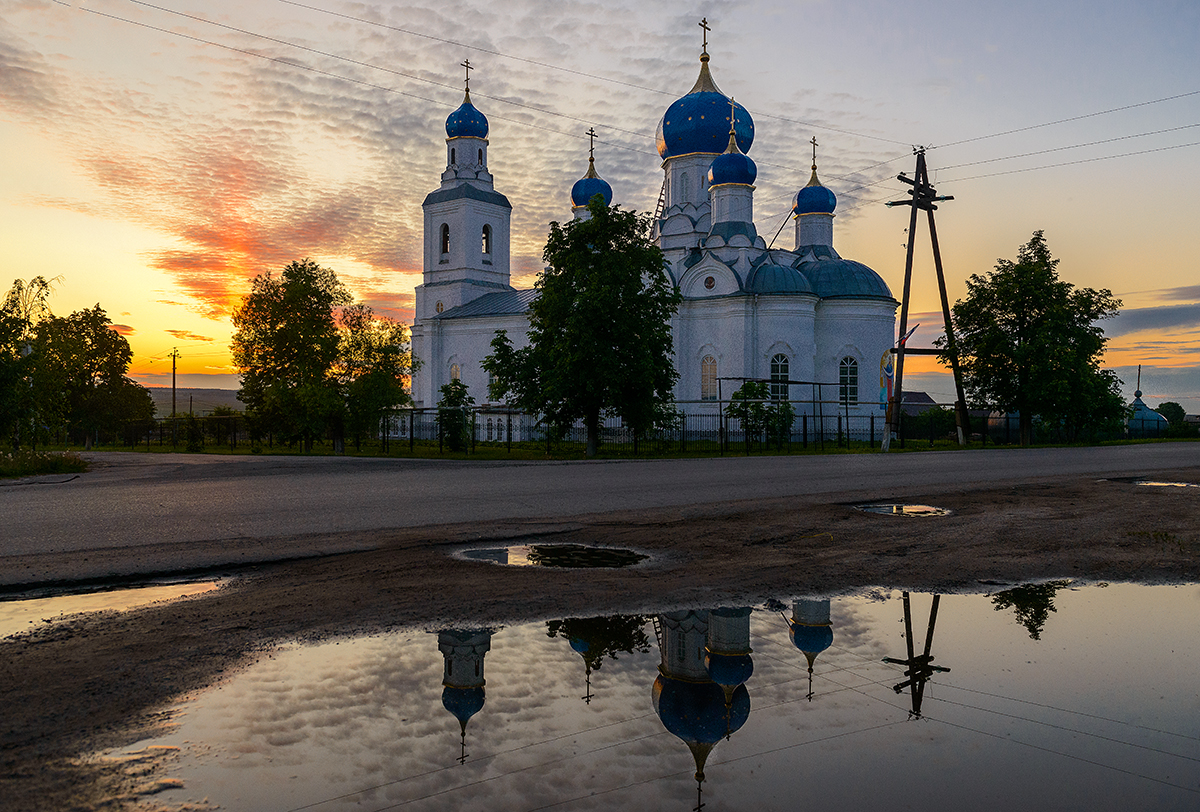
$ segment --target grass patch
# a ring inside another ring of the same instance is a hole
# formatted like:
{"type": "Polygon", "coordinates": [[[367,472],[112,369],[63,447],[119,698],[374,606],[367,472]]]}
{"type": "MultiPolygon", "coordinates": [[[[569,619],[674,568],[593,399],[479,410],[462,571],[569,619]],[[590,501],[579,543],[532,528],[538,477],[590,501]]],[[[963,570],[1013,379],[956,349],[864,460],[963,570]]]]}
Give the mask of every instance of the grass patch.
{"type": "Polygon", "coordinates": [[[88,462],[75,452],[49,452],[17,451],[9,453],[0,453],[0,478],[12,478],[47,474],[80,473],[88,470],[88,462]]]}

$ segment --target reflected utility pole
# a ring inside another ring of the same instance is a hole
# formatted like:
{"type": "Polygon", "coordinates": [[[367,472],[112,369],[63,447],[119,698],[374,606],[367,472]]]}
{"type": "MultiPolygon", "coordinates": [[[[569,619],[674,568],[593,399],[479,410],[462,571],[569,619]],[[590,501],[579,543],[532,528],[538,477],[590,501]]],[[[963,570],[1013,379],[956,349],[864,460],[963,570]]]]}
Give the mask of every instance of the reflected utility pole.
{"type": "Polygon", "coordinates": [[[919,655],[915,654],[913,639],[911,609],[909,592],[905,591],[903,595],[903,602],[907,659],[903,660],[887,657],[882,662],[906,666],[904,674],[908,679],[892,687],[898,695],[906,687],[910,690],[911,702],[910,717],[921,719],[921,706],[925,684],[935,672],[948,673],[950,668],[931,665],[934,659],[931,652],[935,624],[941,595],[933,595],[923,653],[919,655]]]}

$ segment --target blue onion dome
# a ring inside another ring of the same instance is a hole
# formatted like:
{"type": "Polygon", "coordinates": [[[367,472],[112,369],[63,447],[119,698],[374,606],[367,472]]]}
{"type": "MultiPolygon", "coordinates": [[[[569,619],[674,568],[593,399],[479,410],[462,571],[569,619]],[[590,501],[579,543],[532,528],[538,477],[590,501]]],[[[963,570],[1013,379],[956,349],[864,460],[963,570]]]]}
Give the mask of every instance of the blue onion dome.
{"type": "Polygon", "coordinates": [[[712,681],[725,688],[731,688],[747,682],[753,674],[753,660],[749,654],[733,655],[716,654],[708,653],[705,660],[705,666],[712,681]]]}
{"type": "MultiPolygon", "coordinates": [[[[700,74],[695,84],[688,94],[672,103],[660,121],[657,132],[657,146],[660,156],[664,159],[695,153],[720,153],[725,145],[730,123],[730,100],[716,87],[708,67],[709,55],[702,52],[700,74]]],[[[747,153],[752,146],[754,134],[752,117],[742,105],[735,105],[734,124],[737,145],[742,153],[747,153]]]]}
{"type": "Polygon", "coordinates": [[[834,193],[821,184],[817,176],[815,163],[812,168],[812,175],[808,184],[797,193],[794,203],[793,210],[796,215],[819,213],[824,214],[832,214],[835,210],[837,201],[834,193]]]}
{"type": "Polygon", "coordinates": [[[464,103],[450,115],[446,121],[447,138],[470,137],[483,139],[487,137],[489,130],[488,122],[484,114],[474,107],[471,102],[468,89],[465,94],[464,103]]]}
{"type": "Polygon", "coordinates": [[[485,702],[485,692],[483,687],[463,688],[451,687],[447,686],[442,693],[442,702],[444,707],[460,721],[460,725],[464,728],[468,720],[475,714],[481,710],[485,702]]]}
{"type": "Polygon", "coordinates": [[[869,298],[894,300],[892,293],[884,280],[876,273],[864,264],[850,260],[838,259],[821,259],[814,261],[803,263],[797,267],[807,278],[814,292],[822,298],[869,298]]]}
{"type": "Polygon", "coordinates": [[[590,200],[597,194],[601,195],[606,206],[611,205],[613,194],[611,186],[596,173],[594,165],[594,158],[590,158],[588,170],[584,177],[575,182],[571,191],[572,205],[576,207],[587,206],[590,200]]]}
{"type": "Polygon", "coordinates": [[[766,263],[751,270],[746,280],[746,289],[749,293],[764,295],[779,295],[814,294],[813,288],[803,274],[793,268],[766,263]]]}
{"type": "Polygon", "coordinates": [[[731,129],[727,150],[715,159],[711,164],[708,175],[710,187],[725,184],[731,184],[752,185],[756,179],[757,168],[753,160],[741,153],[737,146],[735,134],[731,129]]]}
{"type": "Polygon", "coordinates": [[[742,727],[748,718],[750,710],[750,696],[744,685],[739,685],[732,692],[728,706],[722,687],[713,682],[693,682],[674,679],[660,674],[656,679],[653,688],[653,702],[655,710],[666,730],[686,742],[713,744],[728,736],[742,727]]]}
{"type": "Polygon", "coordinates": [[[790,637],[796,648],[805,653],[815,655],[820,653],[829,648],[833,640],[833,633],[831,625],[819,625],[813,626],[790,623],[790,637]]]}
{"type": "Polygon", "coordinates": [[[569,644],[573,651],[580,654],[585,654],[590,650],[590,646],[588,642],[580,638],[572,637],[569,640],[569,644]]]}

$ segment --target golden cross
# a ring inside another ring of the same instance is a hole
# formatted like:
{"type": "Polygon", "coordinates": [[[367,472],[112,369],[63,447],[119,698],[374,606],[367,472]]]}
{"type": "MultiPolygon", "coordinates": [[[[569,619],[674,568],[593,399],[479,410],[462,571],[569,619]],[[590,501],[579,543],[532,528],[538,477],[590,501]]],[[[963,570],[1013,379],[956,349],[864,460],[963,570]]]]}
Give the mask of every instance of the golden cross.
{"type": "Polygon", "coordinates": [[[704,31],[703,38],[703,49],[705,53],[707,50],[707,34],[711,27],[707,24],[707,20],[705,16],[699,24],[699,25],[704,31]]]}
{"type": "Polygon", "coordinates": [[[593,126],[587,133],[589,136],[590,141],[589,152],[589,160],[594,160],[594,141],[597,134],[596,133],[593,126]]]}
{"type": "Polygon", "coordinates": [[[469,59],[465,59],[463,63],[460,63],[460,66],[464,67],[466,71],[466,77],[465,82],[466,90],[469,91],[469,71],[474,68],[469,64],[469,59]]]}

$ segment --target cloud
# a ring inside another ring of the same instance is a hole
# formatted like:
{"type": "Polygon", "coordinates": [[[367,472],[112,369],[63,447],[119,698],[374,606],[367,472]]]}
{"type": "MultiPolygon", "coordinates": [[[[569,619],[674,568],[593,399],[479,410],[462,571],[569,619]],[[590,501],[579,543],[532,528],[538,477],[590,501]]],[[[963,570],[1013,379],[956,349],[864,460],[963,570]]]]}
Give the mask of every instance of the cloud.
{"type": "Polygon", "coordinates": [[[136,334],[136,329],[129,325],[123,324],[110,324],[109,328],[120,335],[125,336],[131,336],[136,334]]]}
{"type": "Polygon", "coordinates": [[[180,340],[189,341],[210,342],[214,340],[212,337],[205,336],[184,330],[168,329],[164,331],[180,340]]]}
{"type": "MultiPolygon", "coordinates": [[[[1151,330],[1166,331],[1187,327],[1195,328],[1200,326],[1200,303],[1124,309],[1116,317],[1103,323],[1106,335],[1114,337],[1151,330]]],[[[1179,288],[1174,290],[1188,290],[1192,288],[1200,290],[1200,286],[1191,286],[1187,288],[1179,288]]]]}

